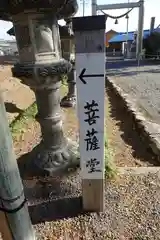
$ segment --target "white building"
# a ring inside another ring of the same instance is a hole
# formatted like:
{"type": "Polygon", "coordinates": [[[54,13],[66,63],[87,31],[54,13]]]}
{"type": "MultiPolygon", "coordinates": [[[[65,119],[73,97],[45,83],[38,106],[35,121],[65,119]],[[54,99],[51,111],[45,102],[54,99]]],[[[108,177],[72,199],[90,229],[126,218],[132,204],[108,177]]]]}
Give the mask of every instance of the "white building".
{"type": "Polygon", "coordinates": [[[18,51],[17,46],[16,40],[8,40],[0,39],[0,51],[4,53],[6,55],[16,55],[14,54],[18,51]]]}

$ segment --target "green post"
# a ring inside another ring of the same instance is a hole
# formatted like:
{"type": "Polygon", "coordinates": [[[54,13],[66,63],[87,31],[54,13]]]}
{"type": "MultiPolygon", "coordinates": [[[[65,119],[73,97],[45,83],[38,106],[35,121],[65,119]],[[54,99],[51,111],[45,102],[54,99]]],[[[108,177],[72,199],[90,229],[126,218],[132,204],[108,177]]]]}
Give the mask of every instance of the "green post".
{"type": "Polygon", "coordinates": [[[15,155],[13,151],[12,140],[9,128],[5,109],[3,101],[0,95],[0,231],[4,240],[34,240],[36,239],[30,219],[24,193],[23,187],[18,168],[15,155]]]}

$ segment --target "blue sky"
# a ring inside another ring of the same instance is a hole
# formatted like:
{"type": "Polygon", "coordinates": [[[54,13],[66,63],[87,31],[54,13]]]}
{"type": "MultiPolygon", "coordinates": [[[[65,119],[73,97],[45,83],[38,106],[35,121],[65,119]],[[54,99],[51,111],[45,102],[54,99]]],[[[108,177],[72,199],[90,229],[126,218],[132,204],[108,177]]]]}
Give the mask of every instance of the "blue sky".
{"type": "MultiPolygon", "coordinates": [[[[156,18],[155,26],[158,26],[160,23],[160,13],[159,15],[160,7],[160,0],[145,0],[145,14],[144,25],[144,29],[148,29],[150,26],[150,21],[151,17],[155,16],[156,18]]],[[[117,31],[126,31],[126,20],[127,19],[123,18],[117,21],[120,22],[116,25],[114,24],[114,20],[112,19],[108,19],[106,23],[106,31],[112,29],[113,29],[117,31]]],[[[133,31],[137,30],[138,22],[138,8],[135,8],[129,15],[129,31],[133,31]]],[[[8,22],[0,21],[0,39],[13,39],[13,37],[11,37],[5,32],[12,27],[12,23],[8,22]]],[[[99,5],[100,4],[106,4],[117,3],[128,2],[128,0],[97,0],[99,5]]],[[[126,9],[123,9],[119,10],[115,10],[105,11],[111,15],[116,16],[121,15],[121,14],[126,12],[128,10],[126,9]]],[[[91,15],[91,0],[86,0],[85,11],[85,15],[91,15]]],[[[79,10],[76,16],[81,16],[82,14],[82,0],[78,0],[79,2],[79,10]]],[[[130,2],[136,2],[139,0],[130,0],[130,2]]],[[[63,24],[63,21],[60,22],[63,24]]]]}

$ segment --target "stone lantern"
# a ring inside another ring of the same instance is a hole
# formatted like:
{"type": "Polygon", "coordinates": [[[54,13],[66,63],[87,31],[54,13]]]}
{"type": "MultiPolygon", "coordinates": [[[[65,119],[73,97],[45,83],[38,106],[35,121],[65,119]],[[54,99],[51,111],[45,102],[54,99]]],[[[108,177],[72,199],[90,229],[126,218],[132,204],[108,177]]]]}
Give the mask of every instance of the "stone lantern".
{"type": "Polygon", "coordinates": [[[61,100],[61,106],[64,107],[74,107],[76,104],[76,81],[75,62],[75,50],[74,35],[72,29],[72,23],[70,19],[69,18],[66,22],[66,26],[60,27],[61,30],[61,28],[64,30],[60,31],[61,33],[61,38],[62,54],[63,58],[71,62],[72,64],[72,69],[68,75],[68,80],[67,78],[68,84],[68,92],[66,96],[61,100]]]}
{"type": "Polygon", "coordinates": [[[60,171],[78,164],[79,160],[76,153],[77,147],[64,136],[62,125],[62,121],[60,105],[60,78],[61,74],[67,74],[71,71],[72,67],[71,63],[61,57],[60,35],[59,32],[58,19],[64,19],[69,18],[76,13],[78,8],[76,0],[7,0],[9,1],[3,0],[0,4],[0,19],[5,20],[12,21],[14,26],[19,54],[19,62],[12,69],[13,76],[20,78],[24,84],[28,85],[33,90],[35,94],[38,110],[37,119],[41,126],[42,140],[37,149],[38,153],[35,162],[36,166],[49,175],[55,174],[60,171]]]}

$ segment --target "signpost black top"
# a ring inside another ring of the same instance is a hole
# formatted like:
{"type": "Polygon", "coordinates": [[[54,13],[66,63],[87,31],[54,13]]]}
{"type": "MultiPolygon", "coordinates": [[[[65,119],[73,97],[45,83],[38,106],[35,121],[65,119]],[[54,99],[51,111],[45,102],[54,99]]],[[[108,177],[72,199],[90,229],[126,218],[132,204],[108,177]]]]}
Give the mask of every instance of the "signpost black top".
{"type": "Polygon", "coordinates": [[[78,32],[85,31],[92,31],[96,30],[105,29],[105,24],[106,16],[104,15],[100,15],[98,16],[93,16],[81,17],[77,17],[73,18],[73,31],[80,31],[78,32]]]}

